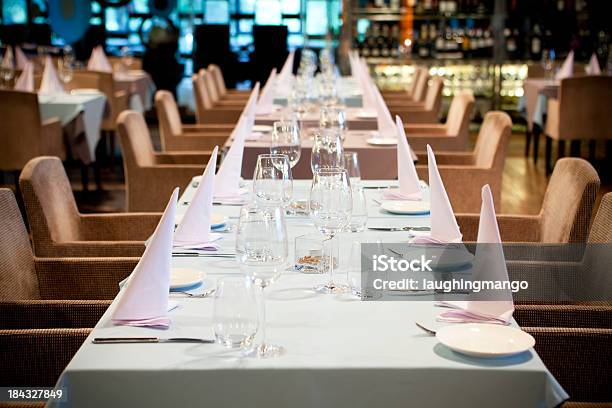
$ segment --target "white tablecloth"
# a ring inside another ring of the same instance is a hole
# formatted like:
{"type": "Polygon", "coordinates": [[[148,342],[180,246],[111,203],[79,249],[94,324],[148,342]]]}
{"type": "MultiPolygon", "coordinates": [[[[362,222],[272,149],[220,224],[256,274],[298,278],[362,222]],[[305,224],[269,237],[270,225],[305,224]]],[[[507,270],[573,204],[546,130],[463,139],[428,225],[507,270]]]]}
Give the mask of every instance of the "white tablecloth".
{"type": "MultiPolygon", "coordinates": [[[[268,407],[449,407],[554,407],[568,397],[533,350],[510,358],[488,360],[467,357],[450,351],[415,326],[415,320],[431,325],[440,311],[429,301],[412,301],[362,302],[348,295],[321,295],[310,289],[326,280],[326,276],[287,271],[267,291],[267,335],[270,342],[286,347],[286,354],[278,358],[260,360],[243,357],[240,351],[216,345],[168,344],[95,345],[90,342],[93,337],[161,336],[166,337],[213,337],[212,322],[213,298],[194,299],[171,294],[180,306],[171,312],[172,326],[168,331],[111,325],[109,318],[116,302],[112,305],[61,376],[57,387],[67,387],[69,402],[50,406],[89,407],[234,407],[245,406],[268,407]]],[[[173,265],[200,269],[207,274],[206,285],[223,275],[239,273],[239,267],[233,259],[201,258],[173,258],[173,265]]],[[[408,239],[405,232],[368,232],[342,236],[339,277],[344,273],[348,252],[344,249],[354,241],[373,242],[377,239],[394,242],[408,239]]],[[[380,191],[368,190],[370,223],[386,222],[397,225],[429,225],[429,216],[392,216],[381,213],[372,199],[380,191]]],[[[298,235],[317,232],[307,218],[293,217],[287,220],[292,252],[294,239],[298,235]]],[[[298,181],[294,183],[295,199],[308,197],[309,181],[298,181]]],[[[232,224],[240,209],[235,206],[217,206],[214,210],[230,216],[232,224]]],[[[232,250],[234,243],[233,234],[224,235],[222,249],[232,250]]],[[[190,186],[179,202],[189,201],[194,193],[190,186]]],[[[365,182],[371,186],[381,182],[365,182]]]]}
{"type": "Polygon", "coordinates": [[[44,120],[54,117],[58,117],[62,125],[65,125],[77,117],[82,112],[83,114],[88,151],[92,160],[95,160],[95,152],[96,146],[100,137],[100,127],[106,104],[106,98],[104,94],[100,92],[92,93],[80,94],[58,94],[54,95],[40,94],[38,96],[41,119],[44,120]]]}
{"type": "Polygon", "coordinates": [[[114,72],[113,77],[116,85],[119,90],[125,90],[129,95],[129,99],[130,109],[143,113],[151,109],[153,104],[153,98],[156,88],[154,83],[149,74],[144,71],[136,70],[131,71],[121,72],[114,72]]]}

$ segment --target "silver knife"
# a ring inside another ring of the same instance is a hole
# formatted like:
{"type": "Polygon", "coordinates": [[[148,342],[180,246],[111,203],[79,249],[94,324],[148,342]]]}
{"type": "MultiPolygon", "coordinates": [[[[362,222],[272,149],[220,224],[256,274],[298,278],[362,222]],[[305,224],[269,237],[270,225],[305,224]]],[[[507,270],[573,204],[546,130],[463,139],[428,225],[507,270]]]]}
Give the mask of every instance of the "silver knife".
{"type": "Polygon", "coordinates": [[[111,337],[107,338],[94,338],[93,341],[94,344],[115,344],[138,343],[194,343],[213,344],[217,342],[211,339],[193,338],[169,338],[147,337],[111,337]]]}
{"type": "Polygon", "coordinates": [[[431,229],[430,227],[418,226],[407,226],[403,227],[368,227],[369,230],[392,231],[390,232],[397,231],[430,231],[431,229]]]}

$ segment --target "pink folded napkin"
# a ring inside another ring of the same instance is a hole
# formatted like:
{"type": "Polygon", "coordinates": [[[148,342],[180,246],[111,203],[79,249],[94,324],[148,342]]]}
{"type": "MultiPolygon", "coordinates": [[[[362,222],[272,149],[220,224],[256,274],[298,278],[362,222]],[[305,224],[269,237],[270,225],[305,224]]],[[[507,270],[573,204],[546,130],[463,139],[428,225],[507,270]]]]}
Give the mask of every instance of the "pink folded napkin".
{"type": "Polygon", "coordinates": [[[216,250],[220,247],[215,241],[219,240],[222,236],[210,233],[211,225],[211,220],[213,205],[213,198],[218,147],[215,147],[199,183],[192,200],[174,234],[174,248],[208,250],[216,250]]]}
{"type": "Polygon", "coordinates": [[[458,243],[462,241],[462,236],[438,169],[433,151],[429,145],[427,145],[430,198],[431,232],[429,237],[415,237],[415,243],[437,243],[441,244],[454,243],[458,243]]]}
{"type": "Polygon", "coordinates": [[[595,53],[593,53],[591,57],[588,65],[586,66],[585,71],[587,75],[601,75],[601,69],[599,63],[599,62],[595,53]]]}
{"type": "Polygon", "coordinates": [[[13,70],[14,68],[14,61],[13,52],[11,47],[7,47],[1,63],[1,67],[5,69],[13,70]]]}
{"type": "Polygon", "coordinates": [[[357,68],[357,72],[359,83],[362,93],[362,105],[365,110],[370,110],[375,111],[377,106],[376,97],[372,90],[372,80],[369,74],[367,64],[364,59],[360,59],[356,56],[355,67],[357,68]]]}
{"type": "Polygon", "coordinates": [[[274,110],[273,100],[274,96],[274,86],[276,75],[276,69],[272,69],[271,73],[267,80],[265,85],[262,90],[257,103],[256,110],[257,115],[264,115],[272,113],[274,110]]]}
{"type": "Polygon", "coordinates": [[[26,65],[29,61],[29,60],[19,46],[15,46],[15,53],[16,65],[17,69],[22,70],[24,70],[26,65]]]}
{"type": "Polygon", "coordinates": [[[567,78],[573,77],[574,63],[574,51],[570,51],[558,72],[556,73],[555,78],[557,80],[561,80],[567,78]]]}
{"type": "Polygon", "coordinates": [[[372,92],[375,98],[376,104],[375,108],[377,113],[377,123],[378,133],[379,137],[384,138],[397,138],[397,130],[391,114],[377,86],[371,81],[371,86],[372,92]]]}
{"type": "Polygon", "coordinates": [[[422,200],[422,194],[420,182],[414,164],[410,148],[405,133],[403,123],[400,117],[396,115],[396,126],[398,138],[397,153],[397,161],[399,188],[388,189],[384,191],[382,197],[387,200],[422,200]]]}
{"type": "Polygon", "coordinates": [[[235,128],[230,137],[233,141],[219,168],[215,178],[215,190],[214,197],[216,202],[219,199],[237,199],[241,197],[243,193],[240,188],[240,179],[241,175],[243,154],[246,135],[251,133],[248,128],[248,118],[243,115],[240,118],[235,128]]]}
{"type": "Polygon", "coordinates": [[[176,187],[144,253],[127,281],[125,286],[118,298],[116,307],[112,315],[113,323],[117,325],[146,326],[160,328],[168,328],[170,324],[170,319],[167,315],[169,306],[168,302],[170,285],[173,237],[175,213],[179,189],[176,187]]]}
{"type": "Polygon", "coordinates": [[[35,92],[34,77],[34,68],[32,63],[28,61],[25,65],[20,76],[18,78],[14,85],[14,89],[19,91],[28,92],[35,92]]]}
{"type": "Polygon", "coordinates": [[[89,60],[87,65],[87,69],[94,71],[108,72],[108,73],[112,72],[112,66],[105,53],[101,46],[98,46],[93,49],[89,60]]]}
{"type": "Polygon", "coordinates": [[[278,75],[277,80],[277,84],[283,87],[290,86],[292,80],[293,74],[294,56],[295,52],[291,51],[288,56],[281,70],[278,75]]]}
{"type": "Polygon", "coordinates": [[[52,60],[50,56],[46,56],[45,60],[45,64],[44,68],[41,82],[39,92],[45,94],[65,94],[64,88],[58,77],[52,60]]]}
{"type": "MultiPolygon", "coordinates": [[[[505,282],[509,280],[499,231],[494,206],[493,199],[489,185],[485,185],[482,189],[482,202],[476,252],[473,266],[472,275],[473,281],[484,281],[505,282]]],[[[438,320],[450,322],[479,322],[501,324],[508,324],[512,316],[514,309],[511,290],[501,290],[494,293],[490,291],[483,291],[471,294],[467,301],[448,301],[440,302],[441,306],[449,307],[457,310],[443,312],[438,316],[438,320]]]]}

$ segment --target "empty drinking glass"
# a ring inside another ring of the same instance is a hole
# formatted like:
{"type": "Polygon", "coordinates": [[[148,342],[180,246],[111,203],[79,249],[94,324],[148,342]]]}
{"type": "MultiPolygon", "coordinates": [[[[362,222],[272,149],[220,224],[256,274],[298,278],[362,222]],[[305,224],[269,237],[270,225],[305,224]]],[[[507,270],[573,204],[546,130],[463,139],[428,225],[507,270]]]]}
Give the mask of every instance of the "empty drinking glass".
{"type": "Polygon", "coordinates": [[[330,106],[321,106],[320,112],[319,125],[321,129],[338,129],[341,133],[341,137],[343,140],[345,136],[348,129],[346,121],[346,117],[344,109],[336,105],[330,106]]]}
{"type": "Polygon", "coordinates": [[[351,186],[361,184],[361,176],[360,171],[358,154],[357,152],[345,151],[344,156],[344,166],[347,171],[351,185],[351,186]]]}
{"type": "Polygon", "coordinates": [[[299,133],[299,127],[297,121],[282,121],[274,122],[270,152],[271,154],[280,155],[286,155],[289,160],[291,168],[295,167],[299,160],[301,155],[301,141],[299,133]]]}
{"type": "Polygon", "coordinates": [[[252,281],[241,275],[232,277],[223,277],[218,280],[214,298],[213,311],[213,325],[214,331],[217,342],[227,347],[245,347],[251,344],[257,332],[258,326],[257,306],[253,288],[252,281]]]}
{"type": "Polygon", "coordinates": [[[253,179],[253,189],[255,201],[267,205],[275,205],[284,207],[288,206],[291,200],[293,188],[293,183],[290,164],[288,156],[283,154],[263,154],[258,156],[257,163],[253,179]]]}
{"type": "Polygon", "coordinates": [[[320,129],[314,132],[314,136],[311,160],[311,169],[313,174],[320,169],[329,168],[344,168],[344,163],[343,146],[341,138],[341,132],[337,129],[320,129]]]}

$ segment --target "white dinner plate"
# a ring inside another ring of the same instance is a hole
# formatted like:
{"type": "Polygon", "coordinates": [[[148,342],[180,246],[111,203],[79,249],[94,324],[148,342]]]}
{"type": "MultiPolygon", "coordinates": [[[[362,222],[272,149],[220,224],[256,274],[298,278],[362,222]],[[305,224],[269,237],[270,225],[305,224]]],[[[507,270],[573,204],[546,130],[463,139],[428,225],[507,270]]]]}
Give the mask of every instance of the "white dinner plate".
{"type": "Polygon", "coordinates": [[[388,146],[397,145],[397,139],[393,138],[384,138],[378,137],[376,138],[370,138],[366,140],[367,143],[371,145],[384,146],[388,146]]]}
{"type": "Polygon", "coordinates": [[[268,133],[272,131],[273,129],[273,127],[268,125],[255,125],[252,127],[252,131],[255,132],[268,133]]]}
{"type": "Polygon", "coordinates": [[[469,356],[486,358],[505,357],[515,355],[527,351],[535,345],[535,339],[527,333],[519,329],[507,326],[492,324],[471,323],[446,326],[437,331],[436,336],[438,341],[452,350],[469,356]]]}
{"type": "Polygon", "coordinates": [[[92,88],[79,88],[71,90],[71,94],[96,94],[101,93],[98,89],[92,88]]]}
{"type": "MultiPolygon", "coordinates": [[[[216,229],[221,227],[226,224],[228,220],[227,216],[221,214],[215,213],[214,212],[211,216],[211,229],[216,229]]],[[[182,222],[183,214],[179,215],[176,215],[175,220],[175,224],[178,225],[182,222]]]]}
{"type": "Polygon", "coordinates": [[[171,272],[170,289],[173,290],[181,289],[191,287],[199,284],[203,282],[205,275],[202,271],[190,268],[172,268],[171,272]]]}
{"type": "Polygon", "coordinates": [[[359,119],[373,119],[377,117],[377,112],[374,110],[361,110],[357,112],[356,111],[355,117],[359,119]]]}
{"type": "Polygon", "coordinates": [[[422,201],[383,201],[380,208],[392,214],[407,215],[424,214],[429,213],[430,209],[430,203],[422,201]]]}

